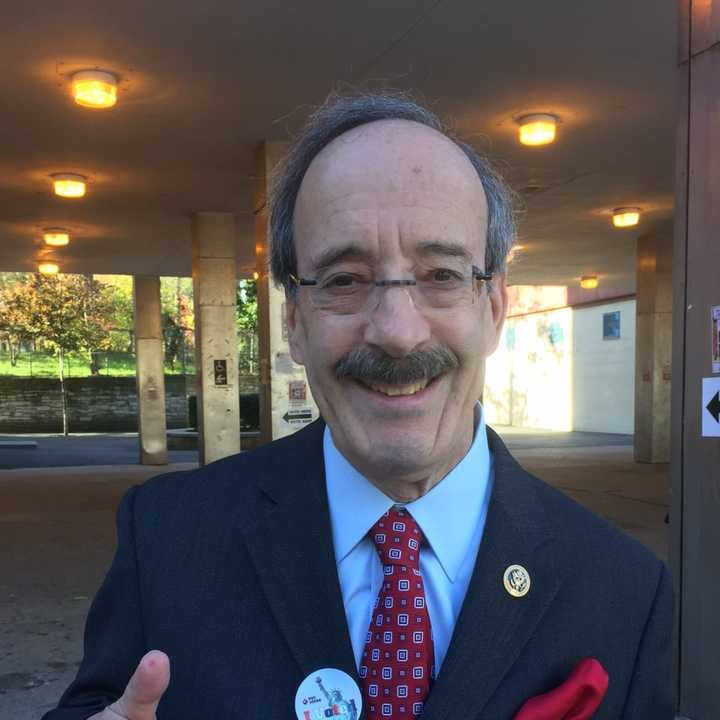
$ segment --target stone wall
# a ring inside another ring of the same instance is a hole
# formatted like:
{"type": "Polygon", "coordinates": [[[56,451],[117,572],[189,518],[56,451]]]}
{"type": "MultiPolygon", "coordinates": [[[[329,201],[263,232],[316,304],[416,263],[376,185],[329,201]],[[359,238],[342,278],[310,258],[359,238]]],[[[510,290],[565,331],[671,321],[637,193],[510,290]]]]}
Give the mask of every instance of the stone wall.
{"type": "MultiPolygon", "coordinates": [[[[69,426],[71,432],[92,432],[137,431],[137,400],[136,381],[134,377],[101,377],[70,378],[66,380],[69,410],[69,426]]],[[[0,376],[0,433],[49,432],[62,432],[61,398],[59,381],[51,378],[28,378],[0,376]]],[[[165,376],[167,422],[168,428],[188,427],[188,406],[186,392],[186,380],[184,376],[165,376]]]]}

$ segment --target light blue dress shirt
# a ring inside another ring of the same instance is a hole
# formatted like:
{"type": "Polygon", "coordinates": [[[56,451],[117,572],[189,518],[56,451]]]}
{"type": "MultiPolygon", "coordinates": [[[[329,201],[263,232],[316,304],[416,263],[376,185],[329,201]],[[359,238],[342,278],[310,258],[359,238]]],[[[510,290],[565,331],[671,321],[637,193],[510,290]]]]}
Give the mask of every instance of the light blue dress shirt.
{"type": "MultiPolygon", "coordinates": [[[[423,578],[434,643],[436,675],[443,663],[470,580],[485,524],[492,483],[490,457],[482,408],[478,403],[474,440],[467,454],[444,479],[423,496],[406,506],[419,525],[427,541],[421,548],[420,567],[423,578]]],[[[395,502],[359,473],[335,447],[330,430],[326,426],[324,436],[324,454],[327,488],[335,554],[341,591],[356,664],[359,668],[367,631],[382,580],[382,567],[372,542],[367,535],[369,529],[395,502]]]]}

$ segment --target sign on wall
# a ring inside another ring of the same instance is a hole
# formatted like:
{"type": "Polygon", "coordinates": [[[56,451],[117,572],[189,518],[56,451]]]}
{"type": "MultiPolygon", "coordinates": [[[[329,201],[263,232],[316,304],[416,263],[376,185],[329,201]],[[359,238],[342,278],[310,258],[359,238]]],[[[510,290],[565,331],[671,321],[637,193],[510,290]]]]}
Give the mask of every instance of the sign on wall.
{"type": "Polygon", "coordinates": [[[701,405],[702,423],[702,437],[720,437],[720,378],[703,378],[702,383],[702,401],[701,405]]]}
{"type": "Polygon", "coordinates": [[[621,337],[620,328],[620,311],[616,311],[603,314],[603,340],[614,339],[618,339],[621,337]]]}
{"type": "Polygon", "coordinates": [[[227,359],[214,359],[213,364],[214,382],[215,386],[228,386],[227,359]]]}

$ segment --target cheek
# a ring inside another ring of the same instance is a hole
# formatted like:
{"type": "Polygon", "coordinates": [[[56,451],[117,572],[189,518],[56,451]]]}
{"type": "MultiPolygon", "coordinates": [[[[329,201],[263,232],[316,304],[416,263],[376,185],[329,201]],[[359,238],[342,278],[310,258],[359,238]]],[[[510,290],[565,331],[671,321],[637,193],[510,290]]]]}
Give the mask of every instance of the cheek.
{"type": "Polygon", "coordinates": [[[457,316],[451,320],[436,324],[432,331],[436,341],[449,347],[459,358],[462,366],[473,365],[485,354],[486,340],[489,329],[485,313],[478,312],[464,317],[457,316]]]}
{"type": "Polygon", "coordinates": [[[336,316],[324,316],[319,314],[308,327],[304,337],[305,342],[306,366],[313,366],[309,370],[318,375],[333,371],[339,360],[353,349],[360,346],[362,342],[362,330],[348,322],[344,322],[336,316]]]}

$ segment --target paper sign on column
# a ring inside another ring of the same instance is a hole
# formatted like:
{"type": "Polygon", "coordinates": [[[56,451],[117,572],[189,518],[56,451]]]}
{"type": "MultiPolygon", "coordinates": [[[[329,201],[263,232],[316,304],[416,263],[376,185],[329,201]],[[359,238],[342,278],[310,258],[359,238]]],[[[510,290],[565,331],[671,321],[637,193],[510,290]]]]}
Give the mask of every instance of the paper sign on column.
{"type": "Polygon", "coordinates": [[[720,377],[715,378],[703,378],[702,383],[702,399],[701,404],[702,424],[702,437],[720,437],[720,377]]]}
{"type": "Polygon", "coordinates": [[[712,362],[712,373],[720,373],[720,306],[715,306],[711,308],[711,340],[712,362]]]}

